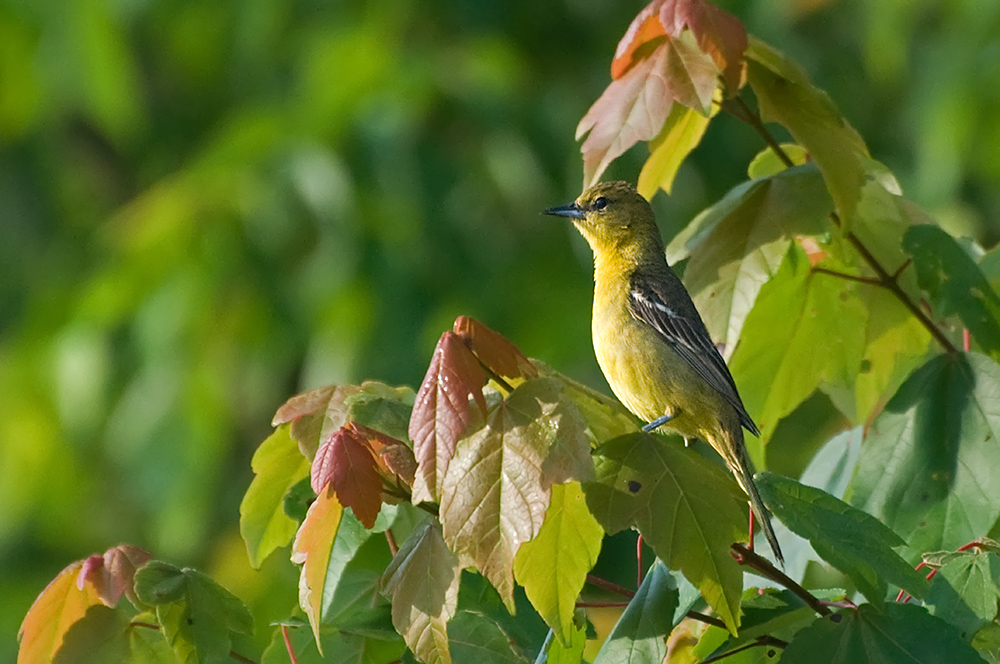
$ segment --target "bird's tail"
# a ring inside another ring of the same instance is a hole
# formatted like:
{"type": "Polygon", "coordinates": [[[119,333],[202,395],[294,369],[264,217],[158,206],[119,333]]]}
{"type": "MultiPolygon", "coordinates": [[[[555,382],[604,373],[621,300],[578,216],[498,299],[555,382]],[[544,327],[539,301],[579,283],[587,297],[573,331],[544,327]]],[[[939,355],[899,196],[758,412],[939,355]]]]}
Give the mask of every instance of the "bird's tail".
{"type": "Polygon", "coordinates": [[[784,564],[784,559],[777,538],[770,521],[770,515],[759,494],[753,480],[753,467],[746,450],[742,430],[738,424],[735,433],[726,432],[731,442],[729,453],[723,455],[727,463],[741,487],[748,494],[751,509],[778,562],[784,564]]]}

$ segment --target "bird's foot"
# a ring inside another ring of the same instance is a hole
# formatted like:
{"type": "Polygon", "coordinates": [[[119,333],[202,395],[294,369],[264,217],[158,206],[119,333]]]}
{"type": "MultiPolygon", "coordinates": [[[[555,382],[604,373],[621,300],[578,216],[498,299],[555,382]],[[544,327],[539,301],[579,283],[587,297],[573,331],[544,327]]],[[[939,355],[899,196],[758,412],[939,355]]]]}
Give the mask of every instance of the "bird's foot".
{"type": "Polygon", "coordinates": [[[642,427],[642,431],[646,432],[650,432],[672,420],[681,412],[679,411],[666,414],[659,417],[642,427]]]}

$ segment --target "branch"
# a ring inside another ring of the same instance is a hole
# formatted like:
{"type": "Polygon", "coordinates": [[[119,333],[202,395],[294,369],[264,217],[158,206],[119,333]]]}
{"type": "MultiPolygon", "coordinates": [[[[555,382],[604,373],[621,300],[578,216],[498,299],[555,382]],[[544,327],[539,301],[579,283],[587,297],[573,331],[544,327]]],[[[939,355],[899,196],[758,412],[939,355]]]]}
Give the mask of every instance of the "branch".
{"type": "Polygon", "coordinates": [[[706,624],[715,626],[727,631],[728,631],[728,628],[722,620],[696,611],[690,610],[685,615],[686,617],[706,624]]]}
{"type": "Polygon", "coordinates": [[[635,596],[636,592],[627,588],[592,575],[586,575],[586,582],[613,593],[630,599],[635,596]]]}
{"type": "MultiPolygon", "coordinates": [[[[953,355],[959,352],[957,348],[940,329],[910,298],[897,283],[897,277],[908,266],[909,261],[903,264],[894,274],[890,274],[878,261],[863,242],[852,232],[848,231],[843,234],[876,274],[878,284],[892,292],[896,297],[929,332],[948,353],[953,355]]],[[[787,167],[791,167],[795,164],[766,128],[758,113],[752,110],[740,96],[722,103],[721,108],[750,126],[787,167]]],[[[842,228],[842,223],[836,212],[830,212],[830,219],[838,228],[842,228]]]]}
{"type": "Polygon", "coordinates": [[[764,646],[773,646],[783,648],[788,646],[789,642],[768,635],[757,637],[754,641],[719,655],[702,660],[702,664],[707,664],[719,661],[755,647],[764,646]]]}
{"type": "Polygon", "coordinates": [[[829,275],[848,280],[879,287],[885,287],[883,283],[878,279],[869,277],[864,277],[852,275],[820,267],[812,267],[810,272],[829,275]]]}
{"type": "Polygon", "coordinates": [[[821,616],[831,615],[830,609],[824,605],[821,601],[764,558],[739,543],[732,543],[731,548],[731,554],[739,564],[749,566],[763,576],[782,585],[796,595],[821,616]]]}

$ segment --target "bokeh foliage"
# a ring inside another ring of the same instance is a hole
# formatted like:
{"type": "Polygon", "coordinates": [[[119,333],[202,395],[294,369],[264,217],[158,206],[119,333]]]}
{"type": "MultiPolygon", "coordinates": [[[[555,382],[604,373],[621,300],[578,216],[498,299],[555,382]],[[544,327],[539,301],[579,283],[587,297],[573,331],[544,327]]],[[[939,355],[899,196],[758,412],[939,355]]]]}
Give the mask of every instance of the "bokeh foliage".
{"type": "MultiPolygon", "coordinates": [[[[538,210],[576,196],[581,168],[571,129],[607,83],[608,55],[640,5],[580,1],[554,4],[431,1],[349,2],[22,2],[0,2],[0,465],[0,581],[6,600],[0,612],[1,657],[11,658],[16,626],[40,588],[69,561],[125,540],[181,564],[197,564],[251,603],[270,592],[249,574],[236,527],[238,501],[250,480],[250,455],[269,430],[266,417],[288,395],[317,385],[375,379],[418,385],[435,338],[461,312],[499,328],[526,352],[591,385],[603,384],[589,345],[589,253],[571,230],[538,217],[538,210]]],[[[1000,236],[1000,57],[1000,6],[992,2],[769,1],[719,3],[805,66],[898,177],[905,193],[956,234],[971,234],[988,246],[1000,236]]],[[[671,197],[654,201],[668,236],[743,177],[742,167],[761,145],[735,121],[720,119],[681,172],[671,197]]],[[[634,179],[646,154],[641,146],[614,165],[609,175],[634,179]]],[[[284,567],[283,591],[293,603],[294,578],[284,567]]]]}

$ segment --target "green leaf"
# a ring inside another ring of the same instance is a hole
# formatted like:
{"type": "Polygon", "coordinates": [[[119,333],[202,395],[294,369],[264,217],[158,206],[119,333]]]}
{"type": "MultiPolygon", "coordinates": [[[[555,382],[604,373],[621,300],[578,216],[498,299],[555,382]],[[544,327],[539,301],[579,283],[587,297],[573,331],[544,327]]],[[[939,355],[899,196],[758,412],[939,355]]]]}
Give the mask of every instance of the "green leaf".
{"type": "Polygon", "coordinates": [[[868,429],[857,471],[847,495],[852,504],[880,519],[906,540],[911,548],[918,551],[955,549],[989,531],[1000,517],[1000,493],[993,488],[1000,485],[1000,368],[992,359],[975,353],[963,353],[956,356],[939,355],[920,368],[903,385],[868,429]]]}
{"type": "Polygon", "coordinates": [[[969,550],[957,554],[941,566],[932,581],[924,602],[930,612],[958,628],[967,639],[971,639],[976,632],[997,617],[997,603],[1000,598],[1000,589],[997,581],[1000,576],[1000,560],[995,553],[969,550]]]}
{"type": "Polygon", "coordinates": [[[762,433],[762,440],[769,440],[779,420],[790,413],[820,386],[830,384],[853,386],[863,362],[865,327],[868,313],[856,290],[857,284],[827,275],[812,273],[808,257],[798,245],[793,245],[773,279],[764,286],[744,325],[741,341],[729,364],[748,412],[753,413],[762,433]]]}
{"type": "Polygon", "coordinates": [[[785,170],[778,174],[731,190],[719,203],[703,212],[691,223],[697,230],[690,239],[680,238],[671,243],[671,255],[681,255],[679,244],[684,243],[684,251],[691,256],[684,270],[684,281],[714,341],[726,344],[726,358],[731,355],[741,334],[746,317],[754,306],[763,286],[775,275],[787,253],[793,236],[824,233],[827,229],[831,204],[818,171],[813,164],[785,170]]]}
{"type": "Polygon", "coordinates": [[[127,611],[120,609],[114,609],[98,604],[88,608],[83,617],[75,622],[64,634],[62,644],[52,660],[52,664],[104,664],[108,662],[122,662],[128,659],[130,648],[128,633],[130,620],[127,611]]]}
{"type": "Polygon", "coordinates": [[[551,484],[575,478],[584,479],[593,473],[589,442],[584,435],[584,425],[577,410],[561,398],[561,383],[553,378],[543,377],[526,381],[490,412],[485,428],[458,442],[444,481],[440,513],[445,540],[464,564],[472,564],[495,586],[510,609],[513,601],[513,559],[519,547],[537,534],[549,502],[551,484]]]}
{"type": "Polygon", "coordinates": [[[393,558],[383,535],[375,536],[362,525],[357,518],[348,512],[343,512],[330,552],[320,611],[320,624],[344,628],[360,614],[377,606],[381,598],[378,589],[380,577],[393,558]]]}
{"type": "Polygon", "coordinates": [[[637,190],[646,200],[651,200],[659,188],[669,194],[676,174],[684,160],[700,142],[715,111],[714,106],[712,115],[706,115],[693,108],[686,107],[679,104],[674,104],[659,134],[649,144],[651,154],[643,166],[637,181],[637,190]]]}
{"type": "Polygon", "coordinates": [[[202,573],[190,568],[181,569],[167,563],[153,560],[140,568],[135,575],[135,593],[143,603],[155,607],[158,623],[179,661],[187,663],[223,661],[228,659],[232,643],[231,632],[253,634],[253,619],[248,609],[237,597],[202,573]]]}
{"type": "Polygon", "coordinates": [[[535,538],[523,544],[515,556],[514,565],[515,580],[523,587],[531,603],[546,622],[555,632],[560,643],[568,646],[573,638],[575,603],[600,552],[604,531],[588,510],[580,483],[553,484],[550,503],[544,521],[535,538]]]}
{"type": "Polygon", "coordinates": [[[828,95],[810,82],[802,69],[787,60],[784,55],[759,40],[751,39],[747,55],[747,81],[757,98],[762,121],[780,123],[809,154],[810,159],[818,165],[835,205],[845,231],[850,229],[865,179],[865,164],[870,158],[863,140],[853,127],[848,124],[828,95]]]}
{"type": "Polygon", "coordinates": [[[892,549],[906,543],[877,519],[820,490],[768,472],[756,475],[758,489],[767,506],[789,529],[809,541],[818,555],[851,578],[861,593],[875,605],[881,605],[887,592],[887,581],[917,597],[923,596],[927,583],[923,576],[892,549]]]}
{"type": "Polygon", "coordinates": [[[587,619],[584,609],[578,609],[574,617],[570,637],[565,645],[557,638],[552,630],[549,631],[534,664],[580,664],[583,658],[583,654],[587,640],[587,619]]]}
{"type": "Polygon", "coordinates": [[[953,627],[926,612],[924,608],[908,604],[887,603],[882,612],[869,605],[862,605],[858,610],[848,609],[816,622],[799,632],[782,654],[781,664],[983,664],[976,651],[964,641],[953,627]]]}
{"type": "Polygon", "coordinates": [[[526,664],[527,659],[512,649],[511,639],[496,622],[479,612],[464,610],[457,613],[448,624],[448,636],[455,662],[483,664],[526,664]]]}
{"type": "Polygon", "coordinates": [[[903,237],[903,247],[913,259],[920,287],[928,294],[931,306],[938,317],[957,315],[980,347],[995,358],[1000,357],[1000,298],[993,289],[980,269],[953,237],[937,226],[919,225],[910,228],[903,237]]]}
{"type": "Polygon", "coordinates": [[[730,476],[718,466],[685,448],[678,438],[637,432],[607,442],[596,451],[597,481],[584,485],[588,507],[609,535],[634,525],[659,558],[669,567],[683,573],[733,632],[739,626],[739,605],[742,586],[742,572],[729,553],[731,544],[747,537],[746,498],[730,476]]]}
{"type": "Polygon", "coordinates": [[[246,544],[251,566],[258,570],[266,558],[275,550],[290,544],[298,525],[284,510],[284,501],[291,488],[309,474],[309,460],[302,455],[296,442],[291,438],[288,426],[281,426],[263,442],[253,456],[251,466],[255,475],[240,505],[240,532],[246,544]]]}
{"type": "Polygon", "coordinates": [[[385,571],[383,585],[384,591],[392,596],[392,616],[393,624],[411,650],[426,664],[451,664],[452,655],[449,649],[447,624],[456,612],[458,597],[460,571],[457,558],[446,546],[438,523],[424,523],[402,545],[385,571]]]}
{"type": "Polygon", "coordinates": [[[560,373],[539,360],[531,360],[541,375],[554,378],[562,384],[562,395],[575,406],[586,422],[588,434],[594,447],[613,438],[624,434],[639,431],[643,423],[617,400],[607,396],[571,378],[560,373]]]}
{"type": "MultiPolygon", "coordinates": [[[[774,149],[769,146],[757,154],[748,166],[747,173],[751,179],[774,176],[790,167],[778,156],[774,149]]],[[[808,153],[800,145],[793,143],[783,143],[779,146],[786,156],[793,162],[793,166],[805,165],[808,161],[808,153]]]]}
{"type": "Polygon", "coordinates": [[[656,561],[650,568],[635,596],[631,600],[602,646],[593,664],[642,664],[646,662],[661,662],[667,653],[666,638],[682,617],[676,615],[679,602],[678,586],[662,562],[656,561]]]}

